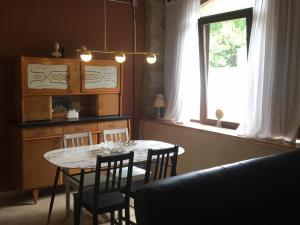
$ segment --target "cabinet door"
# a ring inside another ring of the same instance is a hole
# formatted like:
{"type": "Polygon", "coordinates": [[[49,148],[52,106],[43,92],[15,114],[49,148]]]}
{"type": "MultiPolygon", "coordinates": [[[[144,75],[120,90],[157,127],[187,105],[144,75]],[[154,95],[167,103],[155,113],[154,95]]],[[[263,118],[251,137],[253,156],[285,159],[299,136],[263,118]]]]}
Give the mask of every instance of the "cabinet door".
{"type": "MultiPolygon", "coordinates": [[[[52,186],[53,184],[55,174],[56,170],[56,166],[55,166],[42,157],[45,153],[51,150],[57,149],[62,147],[62,138],[48,138],[46,139],[23,141],[22,161],[23,177],[23,190],[28,190],[43,187],[52,186]]],[[[61,183],[61,180],[58,182],[61,183]]]]}
{"type": "Polygon", "coordinates": [[[94,60],[87,63],[81,63],[82,84],[82,92],[89,93],[120,93],[120,86],[121,76],[120,65],[114,61],[102,60],[94,60]]]}
{"type": "MultiPolygon", "coordinates": [[[[41,58],[23,57],[21,61],[22,84],[23,90],[23,96],[32,95],[43,95],[47,94],[51,95],[60,94],[66,94],[71,92],[71,82],[73,86],[74,85],[71,81],[71,77],[75,77],[77,76],[72,74],[78,72],[76,69],[76,64],[79,65],[79,60],[69,59],[45,58],[41,58]]],[[[80,82],[78,79],[78,83],[80,82]]]]}
{"type": "Polygon", "coordinates": [[[114,115],[120,115],[120,98],[119,94],[114,94],[114,93],[112,94],[101,94],[97,96],[97,101],[98,105],[97,109],[97,113],[99,116],[114,115]]]}
{"type": "Polygon", "coordinates": [[[23,98],[23,122],[28,121],[44,120],[48,120],[52,119],[51,108],[51,97],[49,96],[28,96],[23,98]]]}

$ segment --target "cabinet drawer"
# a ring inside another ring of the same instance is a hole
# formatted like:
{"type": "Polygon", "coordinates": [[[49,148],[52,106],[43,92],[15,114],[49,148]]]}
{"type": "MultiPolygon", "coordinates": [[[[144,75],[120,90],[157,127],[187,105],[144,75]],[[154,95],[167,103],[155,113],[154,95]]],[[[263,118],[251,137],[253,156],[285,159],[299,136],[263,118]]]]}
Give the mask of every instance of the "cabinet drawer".
{"type": "Polygon", "coordinates": [[[48,127],[30,128],[26,128],[22,130],[23,134],[23,138],[26,139],[34,138],[45,137],[54,136],[58,136],[63,134],[63,130],[62,127],[58,126],[54,126],[56,127],[48,127]]]}
{"type": "Polygon", "coordinates": [[[97,123],[81,123],[83,124],[70,125],[64,126],[63,130],[65,134],[66,133],[74,133],[87,131],[96,132],[97,130],[97,123]]]}
{"type": "Polygon", "coordinates": [[[98,128],[100,128],[100,130],[116,129],[121,128],[127,128],[128,126],[127,120],[121,120],[119,121],[114,121],[106,122],[102,122],[98,124],[98,128]]]}

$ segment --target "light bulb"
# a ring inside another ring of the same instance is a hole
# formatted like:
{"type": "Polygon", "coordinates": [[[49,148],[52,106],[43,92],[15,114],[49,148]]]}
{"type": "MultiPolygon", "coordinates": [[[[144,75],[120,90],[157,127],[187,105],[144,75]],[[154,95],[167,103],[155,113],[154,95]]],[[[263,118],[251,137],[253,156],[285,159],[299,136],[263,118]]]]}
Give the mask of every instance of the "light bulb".
{"type": "Polygon", "coordinates": [[[84,54],[82,53],[81,52],[80,57],[82,61],[87,62],[91,61],[92,57],[92,54],[89,52],[84,54]]]}
{"type": "Polygon", "coordinates": [[[115,58],[116,62],[121,63],[125,62],[126,58],[125,54],[122,52],[117,52],[115,56],[115,58]]]}
{"type": "Polygon", "coordinates": [[[156,62],[157,58],[155,54],[151,53],[150,53],[146,55],[146,59],[147,63],[152,64],[154,64],[156,62]]]}
{"type": "Polygon", "coordinates": [[[80,54],[80,57],[82,61],[87,62],[91,61],[92,57],[92,55],[90,51],[89,52],[85,46],[82,46],[80,54]]]}

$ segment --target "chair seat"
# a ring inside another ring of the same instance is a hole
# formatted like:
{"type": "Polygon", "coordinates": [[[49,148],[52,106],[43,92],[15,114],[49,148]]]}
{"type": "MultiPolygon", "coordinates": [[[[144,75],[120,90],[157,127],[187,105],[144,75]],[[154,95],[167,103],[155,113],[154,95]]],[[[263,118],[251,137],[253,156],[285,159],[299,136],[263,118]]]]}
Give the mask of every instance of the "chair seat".
{"type": "MultiPolygon", "coordinates": [[[[145,175],[146,171],[143,169],[139,168],[135,166],[133,166],[132,173],[132,181],[140,180],[144,180],[145,175]]],[[[129,167],[124,167],[123,166],[121,175],[122,181],[122,182],[124,181],[122,180],[127,178],[128,168],[129,167]]],[[[119,169],[117,169],[116,172],[116,177],[118,177],[119,173],[119,169]]],[[[124,180],[125,182],[127,181],[125,180],[124,180]]],[[[111,172],[112,174],[112,171],[111,172]]]]}
{"type": "MultiPolygon", "coordinates": [[[[92,173],[86,173],[84,176],[84,182],[83,186],[87,187],[88,186],[93,186],[95,181],[95,174],[94,172],[92,173]]],[[[78,190],[79,188],[79,182],[76,181],[76,180],[80,181],[80,175],[75,175],[71,177],[77,179],[75,180],[67,176],[65,178],[69,183],[74,190],[78,190]]],[[[103,176],[101,176],[100,180],[101,182],[100,187],[105,184],[101,184],[104,183],[105,183],[105,177],[103,176]]]]}
{"type": "MultiPolygon", "coordinates": [[[[123,206],[125,207],[125,198],[123,194],[119,191],[108,192],[104,193],[99,193],[97,197],[97,208],[95,209],[93,208],[94,200],[94,191],[92,188],[87,191],[84,191],[82,197],[82,206],[92,213],[98,213],[116,210],[123,206]]],[[[77,192],[74,196],[79,196],[77,192]]]]}

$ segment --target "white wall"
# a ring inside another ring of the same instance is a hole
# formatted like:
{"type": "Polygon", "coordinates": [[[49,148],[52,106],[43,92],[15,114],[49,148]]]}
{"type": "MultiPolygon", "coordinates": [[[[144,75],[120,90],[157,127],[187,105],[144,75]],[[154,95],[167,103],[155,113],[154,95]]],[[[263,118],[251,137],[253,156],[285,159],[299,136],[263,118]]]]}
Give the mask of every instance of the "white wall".
{"type": "Polygon", "coordinates": [[[243,138],[202,130],[158,122],[154,120],[145,120],[140,123],[140,139],[159,140],[175,144],[177,144],[185,149],[185,153],[179,157],[178,166],[178,173],[182,173],[216,166],[256,157],[269,155],[282,152],[293,150],[291,147],[286,147],[278,145],[260,142],[261,141],[248,140],[243,138]]]}

